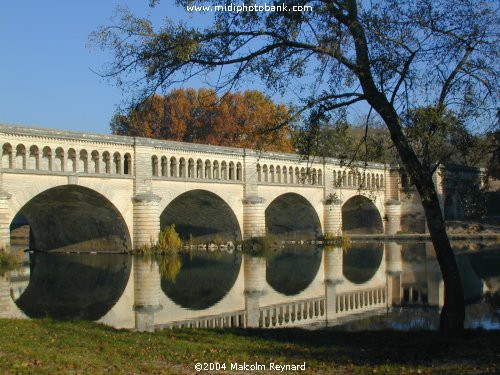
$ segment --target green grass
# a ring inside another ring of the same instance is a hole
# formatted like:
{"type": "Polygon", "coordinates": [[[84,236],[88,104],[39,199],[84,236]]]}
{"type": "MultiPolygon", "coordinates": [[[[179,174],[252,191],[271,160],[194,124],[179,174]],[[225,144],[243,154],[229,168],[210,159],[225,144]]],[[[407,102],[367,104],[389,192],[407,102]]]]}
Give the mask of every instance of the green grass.
{"type": "Polygon", "coordinates": [[[0,373],[34,373],[38,374],[77,373],[99,374],[104,373],[159,373],[190,374],[195,373],[194,366],[196,362],[224,362],[229,367],[231,362],[268,364],[274,362],[289,364],[306,362],[307,373],[319,374],[386,373],[400,374],[419,373],[467,373],[474,374],[493,373],[498,372],[500,347],[500,332],[468,331],[466,338],[450,340],[442,338],[436,333],[430,332],[405,333],[388,331],[351,333],[325,330],[309,331],[296,329],[268,330],[166,330],[152,334],[117,330],[93,323],[81,322],[57,322],[49,320],[0,320],[0,373]]]}

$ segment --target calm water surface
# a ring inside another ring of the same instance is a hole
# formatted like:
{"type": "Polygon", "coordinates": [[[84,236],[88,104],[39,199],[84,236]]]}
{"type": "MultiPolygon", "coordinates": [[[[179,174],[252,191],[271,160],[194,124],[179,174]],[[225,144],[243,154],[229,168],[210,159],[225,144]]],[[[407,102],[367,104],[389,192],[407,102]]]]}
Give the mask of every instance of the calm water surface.
{"type": "MultiPolygon", "coordinates": [[[[253,256],[236,252],[184,252],[177,255],[152,259],[119,254],[28,253],[29,261],[23,268],[0,276],[0,317],[36,318],[47,317],[64,320],[80,319],[96,321],[119,328],[150,330],[163,327],[318,327],[333,326],[337,329],[354,330],[391,328],[404,330],[423,328],[438,329],[439,312],[443,304],[444,286],[431,243],[354,243],[347,250],[335,247],[299,246],[267,251],[265,256],[253,256]]],[[[467,244],[456,244],[456,257],[464,285],[464,296],[467,303],[466,327],[482,327],[486,329],[500,329],[500,244],[467,244]]]]}

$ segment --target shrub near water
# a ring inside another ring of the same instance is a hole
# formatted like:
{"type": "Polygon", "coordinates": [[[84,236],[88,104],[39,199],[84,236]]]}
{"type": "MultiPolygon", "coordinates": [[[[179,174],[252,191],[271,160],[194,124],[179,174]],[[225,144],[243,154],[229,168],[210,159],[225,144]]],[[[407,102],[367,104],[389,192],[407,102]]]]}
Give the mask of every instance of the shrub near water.
{"type": "Polygon", "coordinates": [[[175,225],[172,224],[159,233],[158,240],[156,244],[147,245],[143,245],[136,253],[141,254],[159,254],[172,253],[177,251],[181,249],[183,244],[178,234],[175,229],[175,225]]]}
{"type": "Polygon", "coordinates": [[[163,253],[167,252],[176,251],[182,248],[182,241],[179,236],[175,229],[175,225],[173,224],[161,231],[159,235],[158,241],[155,247],[157,253],[163,253]]]}

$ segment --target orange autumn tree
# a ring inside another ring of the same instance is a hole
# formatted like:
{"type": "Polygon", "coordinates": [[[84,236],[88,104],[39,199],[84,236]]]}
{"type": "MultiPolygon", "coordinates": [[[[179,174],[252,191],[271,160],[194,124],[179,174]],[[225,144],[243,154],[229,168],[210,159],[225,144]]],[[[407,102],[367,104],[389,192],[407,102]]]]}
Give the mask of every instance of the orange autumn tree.
{"type": "Polygon", "coordinates": [[[175,89],[165,96],[155,95],[151,97],[125,114],[118,113],[114,115],[110,124],[113,134],[134,136],[206,144],[250,148],[271,151],[293,152],[289,125],[281,126],[290,122],[289,109],[284,105],[274,103],[269,97],[258,91],[250,90],[242,92],[230,92],[220,97],[213,89],[175,89]],[[279,131],[270,131],[278,127],[279,131]]]}

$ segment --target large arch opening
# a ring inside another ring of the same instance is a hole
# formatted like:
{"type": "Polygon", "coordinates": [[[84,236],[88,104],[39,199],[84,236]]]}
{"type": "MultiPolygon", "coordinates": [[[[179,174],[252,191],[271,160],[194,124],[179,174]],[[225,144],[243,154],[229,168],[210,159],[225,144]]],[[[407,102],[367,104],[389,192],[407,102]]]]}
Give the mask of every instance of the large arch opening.
{"type": "Polygon", "coordinates": [[[371,200],[361,195],[357,195],[349,199],[342,207],[342,222],[343,232],[347,234],[368,234],[383,233],[383,225],[381,216],[377,208],[371,200]]]}
{"type": "MultiPolygon", "coordinates": [[[[21,208],[14,218],[11,224],[11,233],[23,234],[20,230],[24,228],[24,236],[29,235],[29,248],[36,251],[91,252],[125,252],[131,248],[130,236],[125,222],[120,213],[108,199],[93,190],[77,185],[65,185],[46,190],[33,198],[21,208]]],[[[14,244],[19,238],[11,234],[14,244]]]]}
{"type": "Polygon", "coordinates": [[[322,252],[319,248],[311,247],[287,247],[267,261],[266,272],[266,279],[269,285],[276,291],[287,296],[297,295],[309,286],[316,276],[320,266],[322,257],[322,252]]]}
{"type": "Polygon", "coordinates": [[[362,284],[370,280],[376,273],[379,269],[381,265],[383,257],[383,244],[379,243],[351,243],[348,249],[344,250],[343,259],[343,273],[347,280],[355,284],[362,284]]]}
{"type": "Polygon", "coordinates": [[[173,281],[166,278],[162,278],[161,283],[161,288],[168,297],[178,305],[184,308],[195,310],[202,310],[211,307],[224,298],[224,297],[232,288],[240,272],[242,257],[238,252],[233,254],[223,253],[217,255],[200,253],[193,254],[183,253],[180,254],[182,266],[180,270],[173,281]]]}
{"type": "Polygon", "coordinates": [[[292,239],[314,239],[322,235],[320,220],[314,208],[305,198],[298,194],[294,193],[287,193],[278,197],[270,203],[265,212],[266,225],[268,234],[283,238],[292,239]]]}
{"type": "Polygon", "coordinates": [[[193,190],[184,193],[175,198],[165,209],[160,216],[161,227],[162,229],[173,224],[182,239],[186,241],[191,238],[196,242],[220,241],[221,242],[241,240],[241,233],[238,221],[234,213],[230,207],[225,201],[215,194],[204,190],[193,190]]]}
{"type": "Polygon", "coordinates": [[[103,316],[114,306],[121,296],[129,279],[132,264],[130,256],[115,254],[72,254],[50,253],[32,253],[30,257],[30,273],[28,285],[17,298],[13,296],[18,307],[28,316],[32,318],[48,317],[60,320],[98,320],[103,316]]]}

